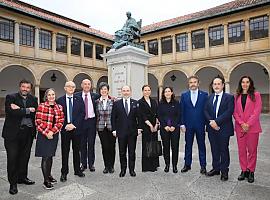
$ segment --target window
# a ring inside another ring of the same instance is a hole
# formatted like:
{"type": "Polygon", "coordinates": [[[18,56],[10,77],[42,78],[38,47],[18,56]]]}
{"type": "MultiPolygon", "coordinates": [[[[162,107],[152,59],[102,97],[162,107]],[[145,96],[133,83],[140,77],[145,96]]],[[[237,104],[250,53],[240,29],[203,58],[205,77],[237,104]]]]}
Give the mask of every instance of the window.
{"type": "Polygon", "coordinates": [[[222,45],[224,44],[224,29],[223,25],[218,25],[220,26],[210,27],[209,30],[209,46],[213,46],[222,45]]]}
{"type": "Polygon", "coordinates": [[[14,42],[14,23],[13,21],[2,18],[0,18],[0,40],[2,40],[10,42],[14,42]]]}
{"type": "Polygon", "coordinates": [[[155,40],[148,41],[148,50],[150,54],[158,55],[158,42],[155,38],[155,40]]]}
{"type": "Polygon", "coordinates": [[[165,37],[161,39],[162,47],[162,54],[172,53],[172,38],[170,37],[165,37]]]}
{"type": "Polygon", "coordinates": [[[202,28],[201,30],[197,30],[192,32],[192,48],[195,49],[204,48],[205,46],[205,32],[202,28]]]}
{"type": "Polygon", "coordinates": [[[56,37],[56,51],[60,52],[67,53],[67,36],[61,34],[57,34],[56,37]]]}
{"type": "Polygon", "coordinates": [[[262,17],[252,18],[250,20],[250,39],[256,39],[268,37],[269,21],[268,23],[269,19],[268,16],[260,16],[262,17]]]}
{"type": "Polygon", "coordinates": [[[188,51],[188,35],[187,33],[184,33],[176,35],[176,51],[179,52],[188,51]]]}
{"type": "Polygon", "coordinates": [[[228,37],[229,43],[231,43],[240,42],[245,40],[245,26],[244,21],[238,21],[240,22],[229,23],[228,26],[228,37]]]}
{"type": "Polygon", "coordinates": [[[84,57],[92,58],[93,48],[93,43],[85,41],[84,44],[84,57]]]}
{"type": "Polygon", "coordinates": [[[101,54],[103,54],[103,45],[97,44],[96,45],[96,59],[103,60],[103,57],[102,59],[101,54]]]}
{"type": "Polygon", "coordinates": [[[81,53],[80,49],[81,51],[81,40],[76,38],[72,38],[71,41],[71,54],[76,55],[80,55],[81,53]]]}
{"type": "Polygon", "coordinates": [[[20,24],[19,30],[20,38],[20,45],[34,46],[34,31],[35,31],[34,27],[28,25],[20,24]]]}
{"type": "Polygon", "coordinates": [[[110,45],[109,47],[108,45],[106,48],[106,53],[111,49],[110,45]]]}
{"type": "Polygon", "coordinates": [[[39,33],[39,48],[44,49],[52,49],[52,33],[49,31],[44,30],[40,30],[39,33]]]}

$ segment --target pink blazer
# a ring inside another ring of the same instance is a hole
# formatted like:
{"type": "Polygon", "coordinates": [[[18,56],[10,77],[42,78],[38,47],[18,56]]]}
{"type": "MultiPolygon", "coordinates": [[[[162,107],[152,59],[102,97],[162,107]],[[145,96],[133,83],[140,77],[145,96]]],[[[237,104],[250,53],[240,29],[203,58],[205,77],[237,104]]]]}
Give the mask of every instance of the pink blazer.
{"type": "Polygon", "coordinates": [[[251,133],[258,133],[262,132],[260,121],[260,115],[262,108],[262,103],[261,96],[259,92],[254,92],[255,98],[255,102],[251,100],[250,96],[248,94],[247,98],[244,113],[243,111],[241,101],[241,96],[237,97],[235,97],[235,104],[234,113],[233,115],[235,119],[235,132],[238,134],[242,132],[241,124],[243,123],[247,123],[250,127],[248,132],[251,133]]]}

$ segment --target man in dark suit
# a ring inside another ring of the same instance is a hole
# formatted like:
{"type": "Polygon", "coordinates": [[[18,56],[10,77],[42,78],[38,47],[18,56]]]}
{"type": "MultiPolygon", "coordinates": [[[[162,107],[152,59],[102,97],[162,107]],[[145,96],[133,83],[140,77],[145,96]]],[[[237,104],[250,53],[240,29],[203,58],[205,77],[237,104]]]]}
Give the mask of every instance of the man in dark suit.
{"type": "Polygon", "coordinates": [[[18,192],[17,187],[17,183],[22,184],[31,185],[35,183],[35,182],[27,178],[28,170],[28,164],[31,152],[32,143],[36,133],[34,120],[35,118],[35,113],[38,105],[37,98],[30,94],[32,87],[32,83],[26,80],[22,80],[19,85],[19,93],[10,94],[6,96],[5,107],[6,115],[2,133],[7,154],[7,166],[8,178],[10,185],[10,194],[15,194],[18,192]]]}
{"type": "Polygon", "coordinates": [[[118,138],[119,150],[119,154],[121,167],[121,171],[119,175],[120,177],[124,177],[126,173],[127,163],[126,153],[128,147],[128,158],[129,172],[132,177],[136,177],[135,168],[135,152],[138,133],[142,132],[138,127],[138,104],[136,100],[130,98],[131,94],[131,90],[130,86],[123,86],[121,90],[122,96],[123,98],[115,102],[113,106],[111,119],[112,125],[113,135],[118,138]]]}
{"type": "Polygon", "coordinates": [[[82,98],[79,96],[73,95],[76,87],[73,81],[67,81],[64,88],[67,94],[61,97],[57,101],[63,108],[65,119],[61,133],[61,143],[62,161],[61,176],[60,181],[64,183],[67,179],[67,175],[69,172],[68,162],[71,140],[72,142],[73,156],[73,160],[74,174],[80,177],[84,177],[85,175],[80,168],[80,143],[81,139],[80,135],[80,131],[83,120],[85,116],[84,104],[82,98]]]}
{"type": "Polygon", "coordinates": [[[221,181],[228,181],[228,174],[230,161],[229,148],[229,142],[230,136],[234,136],[234,131],[233,127],[232,116],[234,109],[234,96],[224,92],[225,82],[223,77],[217,76],[219,77],[214,78],[212,82],[213,94],[210,95],[206,103],[204,111],[205,116],[207,120],[207,130],[211,148],[212,156],[212,165],[213,169],[209,171],[206,175],[209,176],[219,175],[221,171],[221,181]]]}
{"type": "Polygon", "coordinates": [[[83,171],[88,168],[87,167],[87,163],[91,172],[94,172],[95,170],[94,164],[95,160],[95,150],[96,128],[96,100],[101,96],[97,94],[90,91],[91,89],[91,81],[88,79],[84,79],[81,84],[83,91],[79,92],[75,95],[82,97],[84,103],[85,111],[85,116],[82,124],[81,137],[81,171],[83,171]]]}
{"type": "Polygon", "coordinates": [[[180,106],[181,116],[181,129],[185,134],[185,142],[186,140],[185,149],[185,164],[181,172],[183,173],[188,171],[191,169],[192,159],[192,149],[194,138],[195,134],[197,142],[199,151],[199,159],[201,168],[200,171],[201,175],[206,173],[206,158],[205,135],[205,130],[206,120],[204,114],[204,108],[208,95],[206,92],[199,90],[199,78],[196,76],[190,76],[188,80],[189,91],[186,92],[181,95],[180,106]]]}

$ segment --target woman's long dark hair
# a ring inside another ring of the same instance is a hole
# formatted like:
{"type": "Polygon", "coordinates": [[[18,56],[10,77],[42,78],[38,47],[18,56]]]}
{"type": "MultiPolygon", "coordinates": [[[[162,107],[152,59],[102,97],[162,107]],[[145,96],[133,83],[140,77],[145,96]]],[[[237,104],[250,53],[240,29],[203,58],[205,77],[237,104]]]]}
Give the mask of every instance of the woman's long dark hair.
{"type": "Polygon", "coordinates": [[[255,101],[255,94],[254,96],[255,89],[253,79],[252,81],[251,77],[247,76],[242,76],[239,81],[237,91],[236,89],[237,98],[243,93],[243,89],[241,84],[244,78],[245,78],[249,79],[250,85],[248,89],[247,93],[250,97],[252,101],[255,101]]]}
{"type": "Polygon", "coordinates": [[[167,102],[166,99],[165,95],[165,91],[166,89],[170,89],[172,93],[171,100],[171,102],[175,101],[175,94],[173,92],[173,88],[168,86],[167,86],[163,88],[161,98],[161,102],[163,103],[167,102]]]}

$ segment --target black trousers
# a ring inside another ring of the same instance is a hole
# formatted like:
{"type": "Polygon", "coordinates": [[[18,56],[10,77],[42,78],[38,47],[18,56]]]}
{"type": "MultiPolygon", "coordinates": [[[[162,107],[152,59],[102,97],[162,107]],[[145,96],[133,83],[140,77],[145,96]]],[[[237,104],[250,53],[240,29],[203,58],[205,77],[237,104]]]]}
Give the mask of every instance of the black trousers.
{"type": "Polygon", "coordinates": [[[80,171],[80,143],[81,137],[76,132],[76,130],[71,130],[73,131],[62,131],[61,134],[61,146],[62,160],[62,164],[61,173],[67,175],[69,172],[68,160],[69,160],[70,145],[72,141],[73,158],[73,162],[74,172],[76,173],[80,171]]]}
{"type": "Polygon", "coordinates": [[[137,135],[133,134],[134,135],[128,135],[119,137],[118,139],[119,149],[119,153],[121,169],[122,171],[126,171],[127,165],[127,156],[126,158],[127,148],[128,150],[128,160],[129,172],[134,171],[135,167],[135,160],[136,154],[135,154],[137,138],[137,135]]]}
{"type": "Polygon", "coordinates": [[[17,184],[18,180],[19,179],[23,179],[27,178],[28,172],[28,165],[30,157],[32,144],[33,142],[32,128],[25,127],[25,128],[20,130],[18,134],[16,139],[12,140],[5,139],[4,141],[4,145],[7,153],[7,166],[8,180],[10,184],[17,184]]]}
{"type": "Polygon", "coordinates": [[[112,168],[114,167],[115,159],[115,147],[116,139],[113,135],[111,130],[110,132],[106,127],[102,130],[104,131],[98,131],[98,134],[100,138],[102,150],[102,152],[105,168],[112,168]]]}
{"type": "Polygon", "coordinates": [[[177,128],[172,132],[166,132],[165,130],[161,130],[161,135],[163,147],[163,152],[165,163],[166,165],[170,165],[170,146],[172,150],[172,165],[175,166],[176,166],[178,162],[179,150],[179,145],[180,135],[179,128],[177,128]]]}

